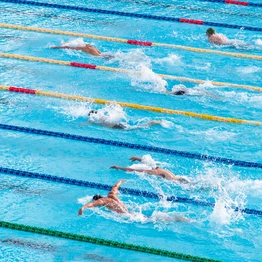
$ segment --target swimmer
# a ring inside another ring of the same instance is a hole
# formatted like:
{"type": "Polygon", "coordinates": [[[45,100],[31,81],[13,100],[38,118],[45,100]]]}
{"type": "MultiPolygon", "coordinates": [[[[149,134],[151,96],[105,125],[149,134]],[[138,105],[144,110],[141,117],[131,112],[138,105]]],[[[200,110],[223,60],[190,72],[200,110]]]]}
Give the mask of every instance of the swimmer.
{"type": "MultiPolygon", "coordinates": [[[[123,215],[133,215],[136,213],[129,212],[125,205],[121,202],[117,195],[118,194],[118,190],[122,183],[127,181],[125,180],[121,180],[114,185],[113,186],[111,190],[106,197],[104,197],[98,194],[94,196],[93,197],[94,202],[90,202],[85,205],[79,209],[78,214],[80,216],[82,215],[84,210],[88,208],[92,208],[102,206],[104,206],[110,210],[123,215]]],[[[191,222],[191,220],[181,215],[177,216],[167,217],[160,216],[162,217],[148,217],[144,215],[142,215],[145,220],[146,218],[147,222],[153,222],[157,221],[164,222],[191,222]]]]}
{"type": "Polygon", "coordinates": [[[118,194],[118,190],[121,184],[127,180],[121,180],[114,185],[113,185],[111,190],[106,197],[104,197],[98,194],[92,197],[94,201],[89,203],[85,205],[78,211],[78,215],[82,215],[83,211],[88,208],[91,208],[100,206],[104,206],[109,209],[115,212],[122,214],[128,214],[129,212],[126,207],[120,200],[117,195],[118,194]]]}
{"type": "MultiPolygon", "coordinates": [[[[184,178],[180,176],[175,175],[171,172],[167,170],[161,168],[157,166],[153,167],[152,166],[151,170],[149,166],[148,169],[137,169],[126,167],[114,166],[109,167],[112,169],[121,170],[129,172],[133,172],[133,171],[146,173],[146,174],[160,177],[164,179],[175,181],[181,183],[189,183],[189,180],[184,178]]],[[[133,162],[136,161],[142,162],[142,158],[134,156],[129,159],[133,162]]]]}
{"type": "Polygon", "coordinates": [[[225,35],[216,33],[215,29],[211,28],[208,28],[206,32],[206,36],[207,36],[209,42],[213,44],[219,45],[223,45],[228,46],[233,48],[242,49],[248,49],[252,48],[253,49],[257,49],[256,47],[245,42],[241,40],[232,40],[228,39],[225,35]]]}
{"type": "Polygon", "coordinates": [[[200,89],[196,87],[197,88],[188,88],[185,86],[181,84],[180,84],[173,87],[172,91],[165,90],[163,93],[172,95],[181,96],[186,96],[184,95],[193,96],[204,96],[204,95],[216,100],[220,100],[221,98],[221,97],[211,92],[204,90],[200,90],[200,89]]]}
{"type": "Polygon", "coordinates": [[[95,124],[106,127],[115,129],[124,130],[136,129],[140,128],[151,127],[155,125],[161,125],[163,121],[161,120],[153,120],[147,123],[143,124],[135,125],[136,126],[131,126],[125,122],[114,123],[110,123],[107,119],[107,117],[103,115],[104,116],[97,118],[99,119],[92,118],[99,112],[96,110],[91,110],[88,114],[89,118],[90,117],[88,122],[84,123],[83,124],[83,125],[90,124],[95,124]]]}
{"type": "Polygon", "coordinates": [[[169,94],[180,96],[184,95],[188,95],[189,93],[188,87],[187,89],[184,85],[178,85],[179,88],[173,88],[172,91],[165,90],[164,93],[169,94]]]}
{"type": "Polygon", "coordinates": [[[107,53],[103,53],[99,50],[93,46],[89,44],[83,44],[85,45],[73,46],[68,45],[58,46],[53,46],[50,48],[55,49],[69,49],[74,50],[81,51],[94,56],[99,56],[105,58],[107,60],[114,58],[114,55],[107,53]]]}
{"type": "Polygon", "coordinates": [[[227,45],[231,43],[230,42],[229,40],[225,35],[221,34],[217,34],[215,30],[212,28],[208,28],[206,32],[206,36],[207,36],[209,42],[213,44],[223,45],[227,45]]]}

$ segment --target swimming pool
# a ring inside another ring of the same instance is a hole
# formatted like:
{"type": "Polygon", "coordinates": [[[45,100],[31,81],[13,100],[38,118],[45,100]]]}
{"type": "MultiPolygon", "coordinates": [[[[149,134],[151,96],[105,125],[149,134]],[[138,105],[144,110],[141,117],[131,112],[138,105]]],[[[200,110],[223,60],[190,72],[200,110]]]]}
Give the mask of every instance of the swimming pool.
{"type": "MultiPolygon", "coordinates": [[[[49,181],[10,175],[1,172],[1,221],[11,222],[139,245],[222,261],[261,261],[262,254],[261,237],[261,216],[233,211],[235,207],[261,211],[261,168],[243,167],[199,160],[182,156],[98,143],[93,143],[56,137],[9,130],[0,128],[1,152],[0,167],[112,185],[122,178],[127,180],[123,187],[155,193],[166,197],[175,196],[186,199],[195,199],[196,203],[174,202],[121,193],[120,198],[134,214],[130,218],[122,217],[103,209],[86,210],[82,217],[77,216],[77,210],[95,194],[107,194],[107,190],[77,186],[49,181]],[[191,179],[191,185],[180,185],[145,175],[129,173],[110,169],[112,165],[126,166],[134,164],[128,160],[133,155],[140,156],[150,154],[162,167],[191,179]],[[192,219],[192,223],[163,222],[167,218],[172,220],[178,213],[192,219]],[[201,201],[216,203],[214,208],[203,205],[201,201]],[[153,217],[154,222],[145,220],[142,214],[153,217]]],[[[52,45],[83,43],[81,39],[64,35],[48,34],[0,28],[1,36],[0,40],[1,52],[26,56],[93,64],[101,66],[139,71],[141,74],[128,74],[103,70],[92,70],[67,66],[6,58],[0,57],[1,86],[14,86],[109,100],[239,119],[262,121],[261,93],[241,88],[211,86],[210,81],[224,82],[261,87],[262,73],[261,60],[159,47],[147,47],[128,45],[116,42],[84,39],[102,51],[116,54],[116,58],[109,61],[75,51],[50,49],[52,45]],[[198,91],[188,96],[174,96],[161,93],[164,88],[171,91],[172,87],[180,84],[198,91]],[[155,73],[198,79],[211,80],[201,85],[162,78],[155,73]]],[[[44,130],[163,148],[257,163],[261,163],[261,126],[213,121],[175,114],[167,114],[112,105],[107,105],[2,91],[0,104],[1,124],[44,130]],[[124,130],[117,130],[93,124],[83,125],[87,120],[90,109],[100,109],[114,121],[121,119],[133,126],[155,120],[164,120],[161,126],[124,130]]],[[[213,47],[207,42],[205,34],[207,26],[49,8],[0,2],[1,23],[54,29],[120,38],[180,45],[235,53],[262,56],[261,32],[219,27],[215,29],[231,38],[243,40],[249,44],[247,49],[235,49],[227,47],[213,47]]],[[[47,236],[1,228],[1,240],[0,257],[4,260],[41,261],[171,261],[171,258],[47,236]]],[[[178,17],[249,26],[261,26],[258,8],[197,1],[122,1],[93,2],[79,1],[78,6],[128,12],[178,17]]],[[[57,4],[76,5],[73,1],[57,1],[57,4]]]]}

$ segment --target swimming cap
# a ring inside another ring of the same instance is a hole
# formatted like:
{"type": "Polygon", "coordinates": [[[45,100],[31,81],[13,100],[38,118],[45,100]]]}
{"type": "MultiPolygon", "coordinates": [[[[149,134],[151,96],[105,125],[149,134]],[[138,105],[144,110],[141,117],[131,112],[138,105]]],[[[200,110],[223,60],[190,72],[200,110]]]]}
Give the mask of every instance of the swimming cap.
{"type": "Polygon", "coordinates": [[[215,34],[215,30],[212,28],[208,28],[206,32],[207,33],[211,35],[215,34]]]}
{"type": "Polygon", "coordinates": [[[101,198],[104,198],[99,194],[93,196],[93,200],[97,200],[101,198]]]}
{"type": "Polygon", "coordinates": [[[97,110],[91,110],[90,112],[89,110],[88,116],[90,116],[92,114],[97,114],[97,110]]]}
{"type": "Polygon", "coordinates": [[[182,95],[186,94],[186,91],[184,90],[177,90],[179,91],[175,91],[175,92],[171,94],[176,95],[182,95]]]}

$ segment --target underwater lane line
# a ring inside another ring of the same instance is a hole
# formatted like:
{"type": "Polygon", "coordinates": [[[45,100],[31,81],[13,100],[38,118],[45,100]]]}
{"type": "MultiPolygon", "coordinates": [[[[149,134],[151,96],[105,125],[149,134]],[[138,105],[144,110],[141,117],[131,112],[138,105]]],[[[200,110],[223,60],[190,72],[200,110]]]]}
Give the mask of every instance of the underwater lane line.
{"type": "Polygon", "coordinates": [[[209,53],[221,55],[234,57],[251,59],[258,60],[262,60],[262,56],[245,54],[215,50],[199,48],[171,44],[151,42],[150,41],[130,40],[121,38],[117,38],[105,36],[101,36],[90,34],[81,33],[58,30],[47,29],[45,28],[40,28],[25,26],[10,24],[6,24],[0,23],[0,27],[7,29],[11,29],[27,31],[31,31],[40,33],[44,33],[61,35],[65,35],[79,37],[95,39],[116,42],[123,43],[133,45],[161,47],[168,48],[185,50],[193,52],[205,53],[209,53]]]}
{"type": "Polygon", "coordinates": [[[100,144],[133,149],[151,152],[161,153],[165,154],[172,155],[204,161],[208,161],[230,165],[233,165],[241,167],[249,167],[262,169],[262,164],[260,163],[251,162],[239,160],[235,160],[227,158],[211,156],[198,153],[192,153],[184,151],[180,151],[173,149],[164,148],[147,145],[143,145],[126,142],[105,139],[85,136],[66,133],[44,130],[34,128],[24,127],[12,125],[0,124],[0,129],[12,131],[39,135],[52,137],[56,137],[66,139],[80,141],[90,143],[100,144]]]}
{"type": "Polygon", "coordinates": [[[176,258],[182,260],[196,262],[221,262],[221,261],[184,254],[171,251],[153,248],[121,242],[115,241],[83,235],[76,234],[60,231],[43,228],[21,224],[13,223],[12,222],[0,221],[0,227],[15,230],[34,233],[39,234],[61,238],[90,243],[93,244],[107,246],[114,248],[116,248],[145,253],[157,255],[167,257],[176,258]]]}
{"type": "MultiPolygon", "coordinates": [[[[20,177],[24,177],[36,179],[71,185],[84,187],[100,189],[110,191],[112,186],[105,184],[98,183],[69,178],[56,176],[45,174],[38,173],[27,171],[5,168],[0,166],[0,172],[5,174],[20,177]]],[[[191,204],[198,206],[205,206],[214,208],[215,204],[206,200],[199,200],[190,198],[175,196],[165,196],[151,192],[134,189],[121,187],[119,189],[120,193],[136,196],[141,196],[157,200],[161,200],[164,199],[169,202],[175,202],[191,204]]],[[[238,212],[255,215],[262,216],[262,211],[247,208],[231,207],[236,212],[238,212]]]]}
{"type": "MultiPolygon", "coordinates": [[[[11,59],[15,59],[27,61],[46,63],[75,67],[96,70],[94,69],[105,71],[117,72],[129,74],[134,74],[138,75],[142,73],[141,72],[134,70],[119,68],[115,68],[106,66],[102,66],[83,63],[66,61],[43,58],[28,56],[26,56],[15,54],[4,53],[0,52],[0,57],[11,59]]],[[[247,89],[254,91],[261,92],[262,92],[262,88],[257,86],[252,86],[248,85],[238,84],[223,82],[214,81],[210,81],[213,85],[217,86],[228,87],[247,89]]],[[[188,82],[192,83],[201,84],[205,83],[208,80],[203,80],[191,78],[177,76],[164,74],[157,74],[156,72],[157,75],[162,77],[166,79],[174,80],[184,82],[188,82]]]]}
{"type": "Polygon", "coordinates": [[[154,112],[161,113],[177,115],[181,115],[190,117],[213,121],[233,123],[236,124],[247,124],[261,126],[262,122],[256,121],[239,119],[208,115],[209,114],[203,114],[192,112],[176,110],[156,107],[137,104],[131,103],[100,99],[73,95],[64,94],[39,90],[10,86],[6,86],[0,85],[0,90],[19,93],[26,94],[36,95],[50,97],[64,99],[73,100],[85,102],[93,102],[97,104],[104,104],[102,105],[111,104],[117,104],[121,106],[134,109],[154,112]]]}

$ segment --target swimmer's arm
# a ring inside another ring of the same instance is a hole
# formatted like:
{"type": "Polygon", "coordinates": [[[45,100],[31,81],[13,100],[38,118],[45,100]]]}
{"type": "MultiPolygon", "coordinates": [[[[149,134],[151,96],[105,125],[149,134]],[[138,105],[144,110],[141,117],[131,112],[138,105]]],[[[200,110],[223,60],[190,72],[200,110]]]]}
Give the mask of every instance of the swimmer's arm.
{"type": "Polygon", "coordinates": [[[156,174],[155,173],[154,170],[137,169],[123,167],[117,166],[111,166],[110,168],[114,169],[121,170],[129,172],[135,172],[133,171],[137,172],[146,173],[152,175],[156,174]]]}
{"type": "Polygon", "coordinates": [[[142,170],[130,168],[118,166],[112,166],[109,168],[113,169],[126,171],[131,172],[135,171],[138,172],[145,172],[148,170],[142,170]]]}
{"type": "Polygon", "coordinates": [[[135,156],[131,157],[130,159],[132,162],[137,161],[141,162],[142,160],[143,159],[135,156]]]}
{"type": "Polygon", "coordinates": [[[119,187],[120,187],[122,183],[126,182],[126,180],[122,180],[118,181],[115,185],[113,185],[111,190],[108,195],[113,194],[113,195],[117,195],[119,187]]]}
{"type": "Polygon", "coordinates": [[[71,47],[68,46],[53,46],[49,48],[56,49],[67,49],[71,47]]]}
{"type": "Polygon", "coordinates": [[[81,208],[79,209],[78,214],[78,215],[82,215],[83,211],[88,208],[92,208],[97,206],[101,206],[104,205],[103,201],[99,200],[98,200],[94,202],[91,202],[85,205],[81,208]]]}

